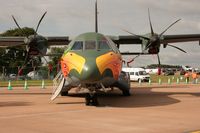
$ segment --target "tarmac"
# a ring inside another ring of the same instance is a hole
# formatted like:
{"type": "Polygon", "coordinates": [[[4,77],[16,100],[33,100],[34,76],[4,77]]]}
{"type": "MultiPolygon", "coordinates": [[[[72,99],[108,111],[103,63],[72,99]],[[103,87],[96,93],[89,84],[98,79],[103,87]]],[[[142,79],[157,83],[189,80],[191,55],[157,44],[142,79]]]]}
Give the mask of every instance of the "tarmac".
{"type": "Polygon", "coordinates": [[[74,133],[103,133],[101,132],[110,133],[183,133],[196,132],[200,131],[200,85],[183,84],[177,85],[140,85],[132,84],[132,95],[129,97],[122,97],[120,91],[116,90],[107,94],[100,94],[98,98],[100,106],[96,107],[92,106],[85,106],[84,94],[77,94],[72,91],[69,96],[63,97],[58,97],[55,101],[51,102],[50,99],[52,90],[52,86],[45,89],[41,89],[40,87],[31,87],[27,90],[24,90],[23,87],[13,87],[13,90],[7,90],[7,88],[0,88],[0,133],[57,133],[61,132],[74,133]]]}

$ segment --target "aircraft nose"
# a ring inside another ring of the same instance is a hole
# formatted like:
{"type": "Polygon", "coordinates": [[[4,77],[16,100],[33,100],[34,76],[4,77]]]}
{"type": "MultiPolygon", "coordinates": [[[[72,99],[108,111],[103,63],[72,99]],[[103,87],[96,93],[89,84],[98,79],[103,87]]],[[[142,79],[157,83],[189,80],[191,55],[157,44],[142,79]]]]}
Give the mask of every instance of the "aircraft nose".
{"type": "Polygon", "coordinates": [[[89,62],[84,65],[82,73],[80,78],[82,82],[94,82],[100,80],[100,75],[97,67],[95,62],[89,61],[87,61],[89,62]]]}

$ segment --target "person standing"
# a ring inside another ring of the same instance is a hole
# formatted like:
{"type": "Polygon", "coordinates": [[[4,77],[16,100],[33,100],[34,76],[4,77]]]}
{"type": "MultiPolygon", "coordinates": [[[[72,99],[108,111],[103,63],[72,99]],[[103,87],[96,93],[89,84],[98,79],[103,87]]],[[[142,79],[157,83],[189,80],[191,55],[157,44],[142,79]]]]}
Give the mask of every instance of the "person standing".
{"type": "Polygon", "coordinates": [[[189,83],[189,75],[190,77],[189,72],[186,72],[184,76],[186,80],[186,83],[189,83]]]}
{"type": "Polygon", "coordinates": [[[196,84],[197,76],[197,74],[194,70],[192,73],[193,84],[196,84]]]}

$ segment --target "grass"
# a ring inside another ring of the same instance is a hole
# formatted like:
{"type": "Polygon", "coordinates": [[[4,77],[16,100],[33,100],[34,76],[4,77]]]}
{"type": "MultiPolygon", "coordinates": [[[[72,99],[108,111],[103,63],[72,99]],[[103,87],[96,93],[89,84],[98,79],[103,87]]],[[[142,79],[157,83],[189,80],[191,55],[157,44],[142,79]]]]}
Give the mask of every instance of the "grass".
{"type": "MultiPolygon", "coordinates": [[[[185,82],[186,80],[184,76],[182,75],[173,75],[167,76],[161,75],[157,75],[153,74],[155,75],[150,75],[150,76],[152,83],[158,83],[159,82],[159,78],[162,82],[163,83],[168,83],[169,78],[171,82],[172,83],[176,83],[178,78],[180,82],[185,82]]],[[[192,80],[190,77],[190,82],[192,80]]]]}
{"type": "MultiPolygon", "coordinates": [[[[42,80],[27,80],[28,87],[29,86],[42,86],[42,80]]],[[[12,82],[11,80],[11,85],[15,87],[20,87],[24,86],[25,82],[24,80],[18,80],[20,81],[14,80],[12,82]]],[[[51,80],[44,80],[45,86],[52,86],[53,85],[53,81],[51,80]]],[[[0,81],[0,87],[7,87],[8,86],[8,82],[10,81],[0,81]]]]}
{"type": "MultiPolygon", "coordinates": [[[[151,79],[151,83],[159,83],[159,79],[161,79],[162,83],[168,83],[168,79],[170,79],[171,83],[177,83],[177,79],[179,79],[180,83],[185,83],[186,80],[185,80],[184,76],[176,75],[171,76],[157,75],[153,74],[155,75],[150,75],[151,79]]],[[[29,86],[42,86],[42,80],[29,80],[27,81],[28,85],[29,86]]],[[[21,80],[18,81],[14,80],[16,81],[11,81],[11,85],[14,87],[23,87],[25,83],[25,81],[21,80]]],[[[45,84],[45,86],[51,86],[53,85],[53,81],[51,80],[44,80],[45,84]]],[[[8,81],[0,81],[0,87],[7,87],[8,85],[8,81]]],[[[190,81],[191,83],[192,79],[190,76],[190,81]]]]}

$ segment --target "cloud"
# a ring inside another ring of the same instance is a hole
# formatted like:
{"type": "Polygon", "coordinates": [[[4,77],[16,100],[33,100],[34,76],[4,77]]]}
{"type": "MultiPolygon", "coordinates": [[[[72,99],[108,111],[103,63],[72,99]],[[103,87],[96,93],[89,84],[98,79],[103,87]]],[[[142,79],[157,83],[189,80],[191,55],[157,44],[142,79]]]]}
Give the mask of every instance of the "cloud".
{"type": "MultiPolygon", "coordinates": [[[[174,21],[180,18],[183,19],[166,32],[166,34],[190,34],[194,33],[196,34],[200,33],[199,0],[170,0],[166,1],[162,0],[122,0],[98,0],[99,16],[99,31],[105,34],[112,35],[128,35],[120,29],[122,28],[126,29],[137,34],[144,34],[150,32],[150,29],[148,20],[147,9],[150,8],[152,21],[155,32],[160,33],[169,25],[174,21]]],[[[48,12],[38,32],[43,35],[59,36],[63,35],[70,36],[75,36],[81,33],[92,31],[94,31],[94,6],[95,0],[33,0],[12,0],[6,1],[0,0],[2,4],[0,6],[1,10],[0,15],[0,32],[16,27],[11,17],[13,13],[21,26],[35,27],[42,14],[46,11],[48,12]]],[[[187,43],[176,44],[190,53],[186,56],[174,49],[169,48],[161,49],[160,55],[162,60],[165,64],[171,63],[184,64],[192,64],[196,66],[200,66],[199,57],[199,47],[197,42],[187,43]],[[175,61],[171,60],[176,57],[175,61]]],[[[136,65],[141,66],[157,62],[157,59],[150,56],[142,56],[135,61],[136,65]]],[[[132,49],[132,51],[136,50],[140,50],[140,48],[135,48],[127,47],[120,50],[132,49]]]]}

